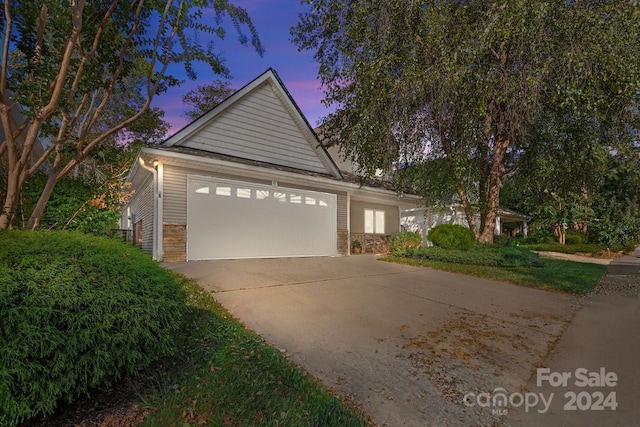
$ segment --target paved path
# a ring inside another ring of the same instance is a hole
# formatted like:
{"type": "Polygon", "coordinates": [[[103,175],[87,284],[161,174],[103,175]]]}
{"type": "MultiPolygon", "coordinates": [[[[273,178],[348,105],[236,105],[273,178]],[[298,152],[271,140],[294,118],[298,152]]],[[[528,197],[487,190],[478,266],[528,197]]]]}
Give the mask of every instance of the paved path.
{"type": "MultiPolygon", "coordinates": [[[[588,311],[575,296],[543,291],[438,271],[377,261],[373,256],[326,258],[212,261],[169,264],[170,268],[194,278],[248,326],[341,395],[361,403],[364,409],[380,426],[434,426],[507,425],[521,421],[516,411],[504,411],[482,406],[481,394],[500,387],[511,393],[521,392],[535,373],[534,367],[553,361],[553,368],[577,368],[572,355],[575,342],[585,341],[584,331],[592,330],[592,337],[607,336],[620,348],[618,339],[624,335],[628,341],[637,340],[638,330],[634,326],[619,329],[615,337],[603,324],[597,329],[587,327],[612,307],[599,305],[588,311]]],[[[636,311],[624,309],[615,322],[626,325],[638,319],[636,311]]],[[[625,384],[632,375],[608,363],[610,368],[627,377],[625,384]]],[[[626,402],[615,415],[629,412],[626,402]]],[[[607,343],[609,351],[615,353],[615,347],[607,343]]],[[[580,350],[587,359],[591,353],[580,350]]],[[[594,365],[603,365],[597,357],[594,365]]]]}

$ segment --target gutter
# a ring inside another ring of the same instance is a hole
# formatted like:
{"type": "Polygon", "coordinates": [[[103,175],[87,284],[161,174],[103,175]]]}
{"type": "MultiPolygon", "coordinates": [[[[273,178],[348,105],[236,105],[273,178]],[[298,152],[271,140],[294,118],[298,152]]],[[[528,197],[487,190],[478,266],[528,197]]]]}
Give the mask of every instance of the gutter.
{"type": "Polygon", "coordinates": [[[153,177],[153,207],[152,238],[152,258],[157,261],[162,261],[163,247],[162,239],[163,235],[162,230],[163,219],[162,215],[163,209],[163,201],[162,197],[163,189],[163,163],[159,161],[153,161],[153,167],[146,165],[144,159],[140,156],[138,159],[138,164],[144,169],[152,173],[153,177]]]}

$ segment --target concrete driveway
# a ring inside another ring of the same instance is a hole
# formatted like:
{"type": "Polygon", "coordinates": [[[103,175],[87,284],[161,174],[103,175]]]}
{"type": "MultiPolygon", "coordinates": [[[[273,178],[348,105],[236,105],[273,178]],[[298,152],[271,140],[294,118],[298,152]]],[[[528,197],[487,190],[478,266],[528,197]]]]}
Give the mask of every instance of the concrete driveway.
{"type": "Polygon", "coordinates": [[[537,366],[543,366],[580,305],[577,297],[427,269],[377,261],[375,257],[362,255],[352,257],[207,261],[168,264],[169,268],[193,278],[245,324],[343,397],[354,400],[380,425],[396,426],[487,425],[510,425],[511,419],[507,408],[484,404],[483,395],[502,387],[507,394],[522,393],[535,375],[537,366]]]}

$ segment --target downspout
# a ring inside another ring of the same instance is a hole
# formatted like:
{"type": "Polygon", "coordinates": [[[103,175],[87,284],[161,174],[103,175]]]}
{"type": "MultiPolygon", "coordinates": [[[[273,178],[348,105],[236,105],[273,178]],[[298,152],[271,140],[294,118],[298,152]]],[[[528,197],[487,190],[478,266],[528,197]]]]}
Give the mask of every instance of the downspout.
{"type": "Polygon", "coordinates": [[[159,253],[158,246],[159,232],[157,224],[158,222],[158,191],[158,172],[156,169],[158,163],[154,161],[154,167],[147,166],[144,161],[144,160],[141,156],[139,159],[139,165],[144,169],[152,173],[153,177],[153,211],[152,234],[152,257],[155,261],[159,259],[159,253]]]}
{"type": "Polygon", "coordinates": [[[351,192],[347,191],[346,195],[347,213],[346,211],[347,229],[347,252],[346,256],[350,256],[351,254],[352,249],[351,245],[352,240],[351,235],[351,192]]]}

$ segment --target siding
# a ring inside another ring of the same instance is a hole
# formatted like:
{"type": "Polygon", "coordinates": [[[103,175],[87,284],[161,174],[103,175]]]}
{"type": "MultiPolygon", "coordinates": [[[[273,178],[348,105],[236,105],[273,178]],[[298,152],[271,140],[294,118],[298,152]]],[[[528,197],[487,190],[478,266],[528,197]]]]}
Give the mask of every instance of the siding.
{"type": "Polygon", "coordinates": [[[307,139],[301,129],[302,123],[297,123],[269,83],[265,82],[217,116],[207,125],[179,145],[237,157],[322,173],[326,173],[327,169],[317,154],[316,139],[307,139]]]}
{"type": "Polygon", "coordinates": [[[346,193],[337,193],[337,229],[340,231],[348,231],[348,198],[346,193]]]}
{"type": "MultiPolygon", "coordinates": [[[[187,224],[187,176],[191,174],[203,176],[210,176],[235,180],[243,180],[242,177],[225,174],[216,173],[198,168],[192,168],[165,164],[164,171],[164,186],[163,221],[166,223],[183,224],[187,224]]],[[[251,180],[251,182],[266,184],[270,184],[271,180],[251,180]]]]}
{"type": "Polygon", "coordinates": [[[135,222],[142,220],[142,243],[141,248],[146,252],[152,255],[153,247],[153,207],[154,203],[153,198],[153,180],[151,174],[149,176],[136,192],[132,199],[130,204],[131,208],[131,213],[135,218],[135,222]]]}
{"type": "MultiPolygon", "coordinates": [[[[192,168],[181,166],[171,165],[165,164],[164,169],[163,220],[165,223],[182,224],[187,224],[187,175],[191,174],[203,176],[209,176],[265,184],[270,184],[272,179],[257,180],[253,179],[249,180],[240,176],[236,176],[218,173],[197,168],[192,168]]],[[[348,219],[347,196],[345,192],[341,192],[329,191],[321,187],[301,186],[291,182],[279,181],[279,185],[283,187],[323,192],[337,194],[337,230],[347,230],[348,219]]]]}

